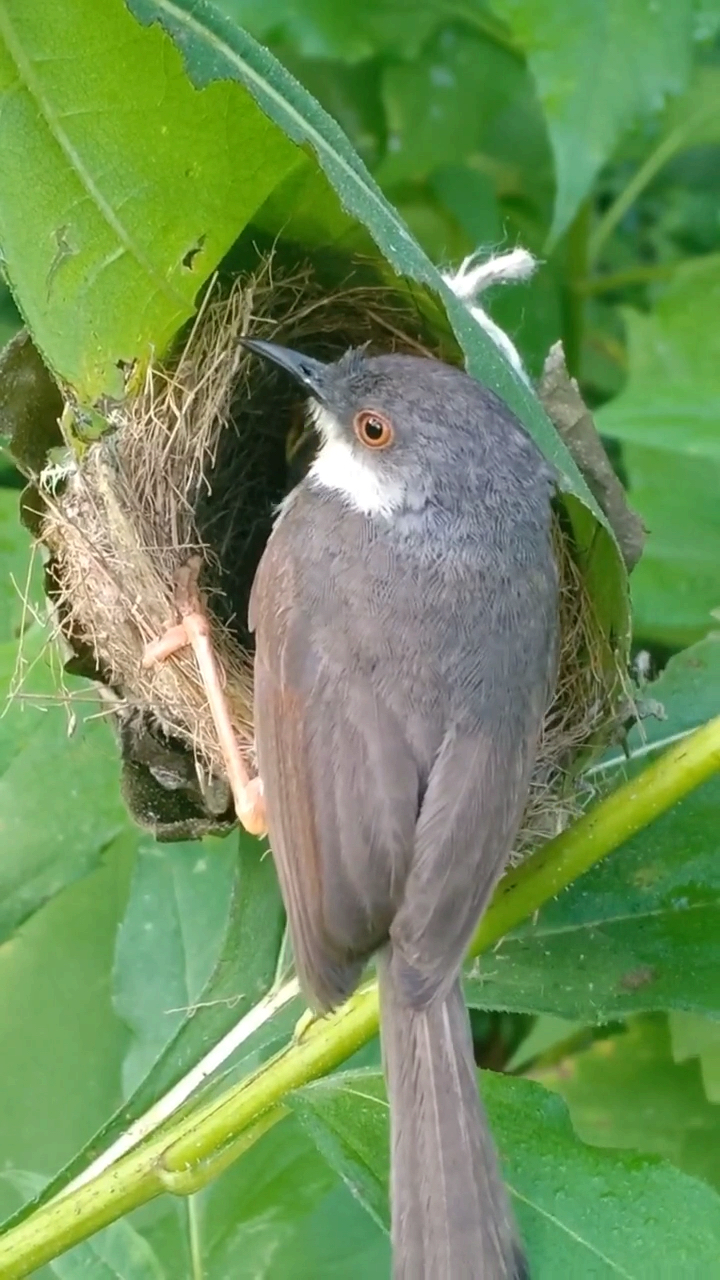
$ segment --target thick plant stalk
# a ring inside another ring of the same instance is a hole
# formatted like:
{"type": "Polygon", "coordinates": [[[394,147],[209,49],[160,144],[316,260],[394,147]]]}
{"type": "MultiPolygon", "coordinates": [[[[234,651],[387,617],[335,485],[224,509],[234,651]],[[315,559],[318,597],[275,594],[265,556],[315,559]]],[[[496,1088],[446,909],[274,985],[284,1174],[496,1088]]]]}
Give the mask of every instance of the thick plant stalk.
{"type": "MultiPolygon", "coordinates": [[[[378,1024],[377,987],[370,983],[330,1017],[312,1024],[300,1039],[292,1042],[255,1074],[181,1120],[172,1123],[92,1181],[38,1209],[0,1238],[0,1278],[18,1280],[139,1205],[168,1190],[178,1194],[189,1194],[212,1179],[284,1114],[283,1099],[293,1090],[333,1070],[376,1033],[378,1024]]],[[[473,941],[469,954],[474,957],[493,944],[606,855],[616,849],[720,769],[720,720],[719,716],[674,745],[636,777],[619,787],[570,828],[504,877],[473,941]]]]}

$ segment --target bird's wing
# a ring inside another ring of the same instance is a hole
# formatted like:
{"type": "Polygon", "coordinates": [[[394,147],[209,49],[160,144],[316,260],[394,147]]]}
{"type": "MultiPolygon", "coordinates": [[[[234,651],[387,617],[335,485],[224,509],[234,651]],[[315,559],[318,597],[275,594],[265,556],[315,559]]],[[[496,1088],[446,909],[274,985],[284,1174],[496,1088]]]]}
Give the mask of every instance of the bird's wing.
{"type": "Polygon", "coordinates": [[[347,664],[325,658],[319,632],[332,616],[332,587],[329,583],[321,619],[309,606],[302,560],[293,554],[280,524],[268,544],[253,587],[250,621],[255,631],[255,727],[259,771],[263,780],[270,839],[289,918],[297,967],[305,990],[322,1008],[334,1005],[353,989],[366,958],[384,941],[401,897],[412,849],[419,806],[419,772],[396,717],[376,696],[370,682],[356,674],[350,653],[347,664]]]}
{"type": "Polygon", "coordinates": [[[482,723],[471,732],[449,730],[431,772],[417,824],[412,862],[402,904],[391,926],[394,976],[405,1000],[418,1008],[451,987],[478,921],[507,862],[523,811],[544,708],[542,689],[519,708],[488,708],[482,723]]]}

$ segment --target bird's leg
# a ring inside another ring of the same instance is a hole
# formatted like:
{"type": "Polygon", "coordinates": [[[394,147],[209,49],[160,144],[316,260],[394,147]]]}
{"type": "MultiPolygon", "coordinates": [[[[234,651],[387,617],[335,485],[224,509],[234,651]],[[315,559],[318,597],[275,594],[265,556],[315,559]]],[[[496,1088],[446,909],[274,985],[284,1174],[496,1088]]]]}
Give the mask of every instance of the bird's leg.
{"type": "Polygon", "coordinates": [[[178,573],[176,599],[182,622],[168,628],[163,635],[146,646],[142,661],[145,668],[168,658],[186,646],[192,648],[217,734],[238,819],[248,832],[255,835],[264,834],[267,828],[261,778],[250,778],[244,763],[233,728],[221,676],[221,670],[213,649],[208,619],[199,592],[198,579],[201,562],[200,557],[193,557],[178,573]]]}

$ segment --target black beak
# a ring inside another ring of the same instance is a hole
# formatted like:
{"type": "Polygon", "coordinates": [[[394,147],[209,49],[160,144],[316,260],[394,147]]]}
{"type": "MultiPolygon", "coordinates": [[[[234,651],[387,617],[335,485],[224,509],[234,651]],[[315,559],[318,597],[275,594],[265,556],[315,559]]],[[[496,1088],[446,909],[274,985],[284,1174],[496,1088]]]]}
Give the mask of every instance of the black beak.
{"type": "Polygon", "coordinates": [[[288,348],[266,341],[247,338],[241,338],[241,343],[254,353],[272,362],[290,374],[303,388],[307,393],[319,401],[323,401],[323,387],[327,366],[318,360],[288,348]]]}

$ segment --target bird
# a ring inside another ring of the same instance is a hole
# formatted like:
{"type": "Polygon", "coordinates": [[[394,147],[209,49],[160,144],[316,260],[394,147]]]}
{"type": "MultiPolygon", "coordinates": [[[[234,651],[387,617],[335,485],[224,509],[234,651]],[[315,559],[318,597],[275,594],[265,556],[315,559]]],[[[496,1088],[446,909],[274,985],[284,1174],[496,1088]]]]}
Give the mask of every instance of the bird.
{"type": "Polygon", "coordinates": [[[303,392],[319,444],[310,469],[282,503],[255,574],[248,612],[254,643],[255,748],[268,835],[284,900],[300,985],[313,1010],[330,1011],[352,993],[372,956],[378,971],[382,1057],[390,1109],[391,1271],[396,1280],[519,1280],[529,1274],[479,1094],[469,1020],[460,983],[464,953],[507,861],[523,815],[544,717],[554,692],[558,657],[558,577],[550,533],[556,472],[503,400],[465,371],[430,357],[352,349],[330,362],[251,336],[243,340],[248,350],[286,371],[303,392]]]}

